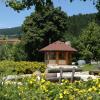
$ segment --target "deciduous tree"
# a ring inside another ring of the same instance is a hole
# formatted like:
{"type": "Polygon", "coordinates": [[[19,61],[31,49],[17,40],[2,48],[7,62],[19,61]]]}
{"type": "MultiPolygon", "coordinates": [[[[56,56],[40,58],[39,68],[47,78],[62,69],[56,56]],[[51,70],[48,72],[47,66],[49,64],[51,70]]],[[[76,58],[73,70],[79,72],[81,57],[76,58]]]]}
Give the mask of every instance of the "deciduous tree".
{"type": "Polygon", "coordinates": [[[25,19],[25,20],[22,26],[23,28],[23,32],[24,32],[22,41],[24,42],[27,54],[28,54],[28,59],[31,60],[40,60],[42,59],[43,61],[43,58],[42,58],[40,53],[38,52],[39,50],[40,49],[48,45],[48,44],[58,40],[64,40],[64,35],[67,31],[68,29],[68,25],[67,20],[68,18],[66,14],[62,11],[61,10],[60,8],[55,8],[57,9],[52,8],[52,9],[46,12],[47,11],[40,12],[42,13],[36,13],[38,12],[33,13],[25,19]]]}
{"type": "Polygon", "coordinates": [[[96,22],[91,22],[86,29],[83,30],[81,35],[80,35],[79,39],[77,43],[77,49],[78,49],[80,54],[82,55],[80,56],[87,60],[91,60],[92,59],[96,60],[100,60],[100,26],[95,23],[96,22]]]}

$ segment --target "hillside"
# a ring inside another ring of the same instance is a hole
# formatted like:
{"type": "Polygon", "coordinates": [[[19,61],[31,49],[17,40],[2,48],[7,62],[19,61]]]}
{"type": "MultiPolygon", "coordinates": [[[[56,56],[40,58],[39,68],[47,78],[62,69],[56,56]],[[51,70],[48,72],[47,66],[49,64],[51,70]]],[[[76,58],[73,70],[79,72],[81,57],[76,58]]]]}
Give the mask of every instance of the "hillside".
{"type": "Polygon", "coordinates": [[[17,37],[21,35],[22,33],[21,27],[20,26],[18,27],[10,28],[0,29],[0,37],[7,35],[9,37],[17,37]]]}
{"type": "Polygon", "coordinates": [[[90,22],[94,20],[96,16],[96,14],[83,14],[85,15],[80,14],[78,15],[74,15],[69,17],[69,24],[68,33],[70,33],[75,36],[78,36],[81,32],[81,30],[85,28],[88,24],[90,22]]]}
{"type": "MultiPolygon", "coordinates": [[[[85,15],[80,14],[78,15],[74,15],[69,17],[68,20],[68,32],[66,33],[69,33],[74,36],[78,36],[83,28],[85,28],[88,24],[90,22],[95,19],[96,14],[83,14],[85,15]]],[[[18,27],[10,28],[0,29],[0,35],[1,37],[5,35],[9,36],[10,37],[16,37],[17,35],[17,37],[21,35],[22,33],[21,27],[20,26],[18,27]]]]}

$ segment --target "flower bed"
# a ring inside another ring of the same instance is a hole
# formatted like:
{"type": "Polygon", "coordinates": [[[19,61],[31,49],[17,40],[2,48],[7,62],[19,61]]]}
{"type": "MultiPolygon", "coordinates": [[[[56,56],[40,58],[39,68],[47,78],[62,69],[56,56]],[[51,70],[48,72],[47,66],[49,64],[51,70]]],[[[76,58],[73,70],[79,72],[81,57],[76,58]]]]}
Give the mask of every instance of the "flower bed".
{"type": "Polygon", "coordinates": [[[89,80],[86,82],[81,81],[77,81],[73,83],[71,83],[67,80],[62,80],[62,84],[54,83],[47,81],[46,82],[44,78],[42,78],[39,82],[35,76],[34,76],[31,78],[23,79],[21,85],[15,84],[10,83],[12,82],[6,82],[6,84],[0,84],[0,100],[100,100],[100,79],[93,80],[89,80]]]}

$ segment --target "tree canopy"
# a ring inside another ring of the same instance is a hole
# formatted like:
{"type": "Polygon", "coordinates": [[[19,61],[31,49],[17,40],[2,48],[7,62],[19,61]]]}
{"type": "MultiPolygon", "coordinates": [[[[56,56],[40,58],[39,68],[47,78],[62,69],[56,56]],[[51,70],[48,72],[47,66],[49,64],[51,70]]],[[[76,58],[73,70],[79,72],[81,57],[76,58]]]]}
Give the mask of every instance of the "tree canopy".
{"type": "Polygon", "coordinates": [[[46,8],[47,10],[48,7],[52,7],[53,5],[53,4],[52,0],[6,0],[5,2],[7,6],[9,6],[15,10],[19,11],[24,9],[25,8],[30,9],[32,5],[33,6],[34,4],[35,8],[36,11],[40,11],[46,8]]]}
{"type": "Polygon", "coordinates": [[[43,60],[43,58],[42,58],[40,52],[39,54],[39,49],[40,49],[46,46],[50,43],[54,42],[58,40],[60,40],[64,41],[64,34],[67,32],[68,28],[68,24],[67,22],[68,18],[66,14],[62,11],[61,10],[60,8],[56,8],[55,10],[54,8],[50,10],[46,12],[46,11],[40,13],[36,13],[36,12],[31,14],[31,15],[26,18],[22,26],[23,32],[24,32],[22,40],[25,45],[26,51],[26,52],[28,55],[28,59],[31,60],[37,60],[41,59],[43,60]]]}
{"type": "MultiPolygon", "coordinates": [[[[34,4],[36,11],[40,11],[46,8],[46,9],[51,6],[53,6],[53,0],[5,0],[6,5],[9,6],[15,10],[19,11],[24,9],[25,8],[30,9],[32,5],[33,6],[34,4]]],[[[93,2],[93,5],[94,3],[99,11],[100,11],[100,0],[89,0],[93,2]]],[[[74,0],[68,0],[71,2],[76,1],[74,0]]],[[[79,0],[82,1],[88,1],[86,0],[79,0]]],[[[67,4],[66,3],[66,5],[67,5],[67,4]]]]}
{"type": "Polygon", "coordinates": [[[90,22],[92,23],[89,23],[88,27],[82,31],[82,33],[77,41],[77,48],[82,58],[87,60],[91,59],[89,60],[93,59],[96,60],[100,60],[100,26],[94,22],[90,22]]]}

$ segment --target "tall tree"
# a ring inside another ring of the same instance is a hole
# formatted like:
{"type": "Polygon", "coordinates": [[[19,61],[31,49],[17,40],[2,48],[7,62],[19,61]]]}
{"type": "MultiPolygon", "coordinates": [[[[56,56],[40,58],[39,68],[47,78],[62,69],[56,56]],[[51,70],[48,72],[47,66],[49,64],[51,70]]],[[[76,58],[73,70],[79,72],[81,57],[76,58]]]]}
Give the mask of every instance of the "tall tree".
{"type": "Polygon", "coordinates": [[[40,12],[42,13],[36,13],[38,12],[33,13],[25,19],[25,20],[22,26],[24,34],[23,33],[23,37],[22,41],[24,42],[26,49],[26,51],[28,55],[28,59],[31,60],[40,60],[41,58],[41,54],[37,51],[43,47],[48,45],[48,44],[58,40],[64,40],[64,35],[68,29],[68,25],[67,20],[68,18],[66,14],[62,11],[61,10],[60,8],[55,8],[57,9],[52,9],[46,12],[47,11],[40,12]]]}
{"type": "Polygon", "coordinates": [[[79,52],[81,55],[81,57],[87,60],[91,60],[92,59],[96,60],[100,60],[100,26],[98,26],[95,22],[91,22],[86,29],[83,30],[82,33],[79,38],[77,42],[77,48],[79,52]]]}

